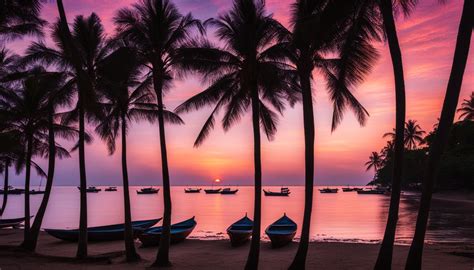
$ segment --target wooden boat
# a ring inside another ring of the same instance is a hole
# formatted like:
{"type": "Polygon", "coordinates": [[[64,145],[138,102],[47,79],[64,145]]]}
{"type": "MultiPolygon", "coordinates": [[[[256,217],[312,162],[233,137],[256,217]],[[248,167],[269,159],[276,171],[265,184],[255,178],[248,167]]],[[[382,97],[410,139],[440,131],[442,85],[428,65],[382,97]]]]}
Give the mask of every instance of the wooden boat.
{"type": "Polygon", "coordinates": [[[185,193],[200,193],[201,189],[202,188],[186,188],[184,189],[185,193]]]}
{"type": "Polygon", "coordinates": [[[151,187],[147,188],[143,188],[139,190],[137,190],[137,194],[157,194],[159,190],[159,189],[151,187]]]}
{"type": "MultiPolygon", "coordinates": [[[[25,218],[23,217],[20,218],[8,219],[0,219],[0,228],[6,228],[10,227],[15,228],[21,226],[19,225],[25,221],[25,218]]],[[[32,215],[31,217],[33,217],[32,215]]]]}
{"type": "MultiPolygon", "coordinates": [[[[91,187],[87,187],[86,190],[87,193],[97,193],[101,191],[101,189],[99,188],[94,187],[96,186],[89,186],[91,187]]],[[[77,187],[79,191],[82,188],[78,187],[77,187]]]]}
{"type": "Polygon", "coordinates": [[[216,189],[212,189],[212,188],[210,189],[204,189],[205,193],[208,194],[219,194],[222,189],[220,188],[216,189]]]}
{"type": "Polygon", "coordinates": [[[289,189],[284,187],[282,187],[280,191],[281,192],[277,192],[269,191],[268,189],[268,191],[264,189],[263,191],[264,191],[265,196],[289,196],[290,192],[291,193],[289,189]]]}
{"type": "Polygon", "coordinates": [[[251,238],[253,226],[253,221],[247,217],[247,214],[242,218],[231,225],[227,228],[227,233],[229,236],[231,241],[231,245],[235,247],[235,246],[239,246],[247,242],[251,238]]]}
{"type": "Polygon", "coordinates": [[[228,195],[235,194],[238,192],[238,189],[235,189],[233,190],[229,188],[225,188],[221,190],[220,193],[220,194],[224,195],[228,195]]]}
{"type": "Polygon", "coordinates": [[[329,187],[323,189],[319,189],[320,193],[336,193],[338,192],[338,188],[327,188],[329,187]]]}
{"type": "Polygon", "coordinates": [[[105,191],[108,192],[112,192],[117,191],[117,187],[112,186],[110,187],[105,188],[105,191]]]}
{"type": "MultiPolygon", "coordinates": [[[[91,227],[87,229],[88,233],[88,241],[107,241],[120,240],[124,239],[125,224],[121,224],[107,225],[105,226],[91,227]]],[[[74,242],[78,242],[79,233],[79,229],[45,229],[45,231],[52,236],[62,240],[74,242]]],[[[132,226],[135,237],[147,229],[159,222],[161,218],[156,219],[135,221],[132,222],[132,226]]]]}
{"type": "Polygon", "coordinates": [[[30,195],[43,194],[45,193],[45,191],[39,190],[31,190],[29,193],[30,195]]]}
{"type": "Polygon", "coordinates": [[[294,221],[289,218],[285,215],[270,225],[266,228],[265,232],[269,237],[271,241],[273,248],[277,248],[286,245],[292,241],[296,233],[297,225],[294,221]]]}
{"type": "Polygon", "coordinates": [[[351,192],[356,190],[353,188],[347,187],[343,187],[342,190],[344,192],[351,192]]]}
{"type": "MultiPolygon", "coordinates": [[[[186,239],[193,230],[197,224],[194,216],[187,220],[171,225],[171,230],[170,243],[173,244],[178,243],[186,239]]],[[[138,236],[139,239],[144,247],[153,246],[159,245],[161,235],[163,227],[159,226],[160,227],[154,227],[148,229],[138,236]]]]}
{"type": "Polygon", "coordinates": [[[375,195],[382,195],[386,193],[386,190],[378,189],[365,189],[363,190],[358,190],[357,193],[360,194],[366,195],[370,194],[375,195]]]}

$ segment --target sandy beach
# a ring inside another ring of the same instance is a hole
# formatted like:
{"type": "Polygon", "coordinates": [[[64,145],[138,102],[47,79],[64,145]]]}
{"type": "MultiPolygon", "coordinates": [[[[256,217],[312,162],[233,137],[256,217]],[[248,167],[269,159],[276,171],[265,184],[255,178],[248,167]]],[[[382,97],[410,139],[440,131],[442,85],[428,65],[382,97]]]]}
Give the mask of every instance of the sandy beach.
{"type": "MultiPolygon", "coordinates": [[[[142,261],[130,264],[124,262],[122,241],[89,244],[89,252],[92,258],[85,262],[78,262],[73,259],[76,249],[76,244],[60,241],[44,233],[40,235],[39,243],[36,254],[27,254],[15,248],[20,242],[22,238],[22,230],[14,229],[12,230],[0,230],[0,269],[4,270],[31,269],[70,269],[143,269],[150,265],[156,253],[157,248],[138,248],[142,261]]],[[[243,269],[249,246],[245,245],[238,248],[231,248],[228,241],[222,240],[189,240],[171,247],[171,259],[173,263],[173,269],[243,269]]],[[[376,258],[379,246],[375,244],[331,243],[321,243],[311,243],[308,256],[308,269],[371,269],[376,258]]],[[[474,248],[472,244],[467,243],[463,245],[426,245],[423,269],[461,269],[472,270],[474,266],[474,248]]],[[[262,243],[261,252],[260,269],[286,269],[298,247],[296,243],[280,249],[271,249],[270,243],[262,243]]],[[[403,269],[405,260],[408,250],[408,246],[395,246],[393,269],[403,269]]]]}

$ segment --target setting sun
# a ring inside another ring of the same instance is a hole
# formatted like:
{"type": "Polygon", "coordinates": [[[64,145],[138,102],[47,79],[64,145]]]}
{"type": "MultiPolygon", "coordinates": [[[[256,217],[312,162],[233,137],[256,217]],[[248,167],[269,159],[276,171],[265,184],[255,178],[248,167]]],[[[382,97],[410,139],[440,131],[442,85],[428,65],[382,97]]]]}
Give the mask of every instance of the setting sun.
{"type": "Polygon", "coordinates": [[[222,181],[218,178],[213,181],[216,183],[220,183],[222,181]]]}

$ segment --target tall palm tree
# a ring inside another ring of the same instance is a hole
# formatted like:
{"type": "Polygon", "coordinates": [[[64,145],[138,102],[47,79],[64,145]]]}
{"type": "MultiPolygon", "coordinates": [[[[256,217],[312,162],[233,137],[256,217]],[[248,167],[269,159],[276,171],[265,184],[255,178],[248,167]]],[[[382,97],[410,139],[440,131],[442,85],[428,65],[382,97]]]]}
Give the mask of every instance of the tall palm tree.
{"type": "Polygon", "coordinates": [[[470,98],[468,99],[464,99],[462,104],[460,108],[456,111],[461,113],[459,117],[459,119],[467,120],[470,121],[474,121],[474,92],[471,92],[470,98]]]}
{"type": "Polygon", "coordinates": [[[0,0],[0,47],[4,41],[17,39],[25,35],[31,35],[42,36],[42,27],[47,23],[39,17],[43,0],[0,0]]]}
{"type": "MultiPolygon", "coordinates": [[[[101,104],[105,112],[104,117],[96,129],[97,133],[106,141],[110,154],[115,153],[115,142],[120,133],[121,138],[122,156],[122,170],[124,194],[125,226],[125,244],[127,260],[131,261],[139,259],[139,256],[135,250],[131,217],[127,160],[127,151],[126,136],[130,121],[146,120],[154,122],[158,119],[158,109],[151,90],[151,82],[146,80],[142,83],[139,83],[139,75],[138,64],[135,53],[129,48],[123,47],[114,52],[103,61],[99,70],[98,90],[103,93],[104,100],[101,104]],[[129,88],[134,88],[130,93],[129,88]]],[[[183,124],[182,120],[176,115],[168,111],[164,111],[165,119],[174,123],[183,124]]]]}
{"type": "Polygon", "coordinates": [[[170,183],[165,132],[165,109],[163,98],[166,92],[170,89],[174,73],[176,51],[182,44],[188,40],[189,36],[194,29],[202,30],[199,21],[194,19],[190,14],[182,15],[170,0],[142,0],[131,7],[119,10],[114,20],[117,27],[118,38],[125,40],[136,48],[142,67],[146,69],[148,81],[152,82],[158,108],[158,121],[160,142],[164,204],[163,229],[156,259],[152,266],[163,266],[170,265],[169,255],[171,214],[171,204],[170,183]]]}
{"type": "Polygon", "coordinates": [[[398,217],[401,188],[403,169],[404,143],[404,128],[406,112],[405,84],[401,50],[398,39],[394,16],[394,9],[401,9],[405,15],[409,15],[417,2],[416,0],[399,0],[395,1],[389,0],[378,0],[380,14],[383,21],[385,35],[388,43],[392,63],[395,85],[395,100],[396,110],[394,147],[393,162],[393,175],[391,187],[391,194],[389,210],[384,236],[382,242],[376,262],[375,269],[391,269],[393,251],[393,247],[398,217]]]}
{"type": "Polygon", "coordinates": [[[47,47],[44,43],[38,42],[33,43],[28,49],[24,61],[28,62],[31,61],[48,64],[52,64],[72,75],[76,86],[77,102],[75,107],[69,114],[65,114],[63,121],[64,124],[75,122],[79,122],[79,130],[77,147],[79,151],[80,193],[80,210],[79,233],[78,249],[76,255],[77,258],[87,258],[87,192],[86,194],[87,182],[85,160],[85,143],[87,140],[85,129],[85,120],[93,121],[98,112],[97,103],[97,97],[94,89],[95,71],[98,62],[106,56],[108,51],[104,30],[99,18],[96,14],[92,13],[89,17],[77,16],[74,21],[72,34],[69,28],[62,0],[57,0],[58,11],[60,16],[58,21],[53,27],[52,38],[56,45],[56,48],[47,47]]]}
{"type": "Polygon", "coordinates": [[[363,125],[366,119],[367,112],[352,94],[349,89],[361,81],[370,70],[378,55],[370,40],[379,40],[380,23],[369,7],[374,4],[368,3],[364,6],[355,5],[344,1],[316,1],[298,0],[293,4],[292,13],[293,32],[290,44],[290,59],[296,67],[299,77],[302,90],[303,112],[305,139],[305,206],[301,238],[297,253],[289,269],[304,269],[305,265],[309,241],[311,216],[313,201],[314,169],[314,122],[312,89],[311,85],[313,70],[318,69],[326,80],[330,98],[333,103],[333,109],[332,130],[335,130],[342,119],[344,110],[348,107],[354,111],[359,122],[363,125]],[[336,52],[337,58],[325,58],[328,51],[336,52]]]}
{"type": "Polygon", "coordinates": [[[438,127],[436,133],[434,141],[430,148],[429,152],[428,165],[423,179],[422,194],[420,202],[420,206],[417,219],[415,232],[408,256],[407,260],[406,269],[421,269],[423,248],[434,184],[436,180],[440,160],[448,141],[455,114],[469,52],[470,44],[474,22],[474,1],[464,0],[463,9],[459,26],[452,67],[438,127]]]}
{"type": "Polygon", "coordinates": [[[66,74],[59,72],[46,72],[43,68],[33,67],[22,74],[18,74],[22,80],[33,80],[41,92],[37,97],[39,101],[41,108],[37,113],[38,118],[42,125],[42,135],[44,142],[41,156],[48,157],[48,165],[47,180],[43,197],[30,230],[29,237],[22,242],[22,247],[31,251],[35,250],[40,229],[49,200],[54,178],[55,160],[58,158],[70,157],[69,152],[56,143],[55,137],[59,137],[67,139],[72,139],[77,137],[77,130],[68,126],[59,124],[55,119],[57,116],[56,111],[58,107],[70,104],[72,93],[71,88],[74,84],[70,81],[66,81],[66,74]]]}
{"type": "Polygon", "coordinates": [[[426,132],[422,130],[420,126],[416,123],[416,120],[408,120],[405,125],[404,138],[404,143],[408,150],[411,150],[416,149],[417,145],[422,144],[424,141],[423,137],[426,132]]]}
{"type": "Polygon", "coordinates": [[[379,169],[383,162],[383,159],[381,155],[377,152],[372,152],[370,156],[369,157],[369,161],[368,161],[364,164],[367,166],[366,169],[367,171],[373,168],[375,173],[374,178],[374,180],[378,170],[379,169]]]}
{"type": "Polygon", "coordinates": [[[194,41],[187,44],[179,51],[181,58],[177,61],[185,72],[199,72],[211,85],[200,93],[189,99],[176,108],[176,112],[180,112],[196,110],[209,105],[213,105],[214,109],[201,130],[195,142],[196,147],[202,144],[214,127],[215,119],[219,111],[224,110],[222,125],[225,131],[229,130],[246,112],[251,111],[253,132],[254,150],[255,196],[254,203],[254,221],[251,246],[245,269],[257,269],[259,254],[261,222],[261,195],[262,191],[261,144],[260,128],[262,128],[268,139],[272,139],[276,133],[277,125],[277,112],[282,113],[287,99],[292,105],[299,97],[296,73],[285,62],[285,51],[280,49],[277,43],[278,38],[285,36],[285,29],[265,11],[264,1],[240,0],[235,0],[231,10],[208,22],[210,26],[215,27],[218,39],[224,44],[222,48],[213,45],[207,41],[194,41]]]}

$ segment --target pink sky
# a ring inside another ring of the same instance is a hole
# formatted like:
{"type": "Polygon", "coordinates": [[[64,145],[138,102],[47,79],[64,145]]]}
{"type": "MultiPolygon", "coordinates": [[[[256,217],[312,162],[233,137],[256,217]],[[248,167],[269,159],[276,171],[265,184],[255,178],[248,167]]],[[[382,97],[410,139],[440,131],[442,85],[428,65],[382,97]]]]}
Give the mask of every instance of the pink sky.
{"type": "MultiPolygon", "coordinates": [[[[395,117],[393,78],[390,58],[386,44],[377,44],[381,56],[372,72],[353,93],[371,114],[365,127],[360,127],[349,111],[337,131],[331,133],[331,105],[328,100],[323,79],[315,73],[315,100],[316,144],[315,149],[316,159],[315,178],[316,184],[325,185],[365,184],[372,179],[373,172],[365,172],[364,164],[370,152],[379,150],[386,142],[381,135],[393,128],[395,117]]],[[[407,119],[416,119],[425,130],[431,130],[440,112],[452,61],[456,36],[462,8],[462,0],[452,0],[442,6],[437,0],[427,0],[420,3],[409,19],[401,17],[396,21],[404,62],[407,96],[407,119]]],[[[251,122],[248,116],[225,134],[219,124],[205,143],[199,148],[193,148],[193,143],[203,123],[208,116],[209,110],[182,115],[185,126],[167,126],[167,138],[171,178],[172,184],[210,184],[212,179],[219,178],[226,184],[248,185],[253,183],[253,166],[251,122]]],[[[263,181],[265,185],[299,185],[304,183],[303,130],[301,105],[287,109],[279,123],[279,130],[274,141],[270,142],[263,140],[262,148],[263,170],[263,181]]],[[[132,125],[128,138],[129,156],[129,172],[132,185],[161,185],[161,165],[158,140],[158,128],[145,123],[132,125]]],[[[119,152],[112,156],[108,156],[105,145],[97,137],[92,145],[87,146],[87,170],[88,180],[91,185],[121,185],[120,159],[119,152]]],[[[125,0],[79,1],[65,0],[64,4],[70,21],[78,14],[88,15],[94,11],[100,16],[109,34],[113,34],[112,18],[117,10],[135,1],[125,0]]],[[[180,0],[175,2],[182,13],[192,12],[198,19],[206,19],[229,9],[231,5],[231,0],[180,0]]],[[[167,107],[172,109],[204,87],[195,77],[175,81],[173,89],[164,99],[167,107]]],[[[56,185],[79,185],[77,153],[73,153],[73,158],[57,162],[56,185]]],[[[280,0],[267,0],[267,8],[279,20],[287,26],[289,15],[289,6],[292,1],[280,0]]],[[[461,99],[466,98],[474,88],[472,52],[466,68],[461,95],[461,99]]],[[[46,1],[42,13],[44,18],[51,22],[57,15],[55,2],[46,1]]],[[[13,42],[9,47],[21,53],[27,45],[28,40],[13,42]]],[[[15,176],[13,184],[21,185],[24,180],[15,176]]]]}

